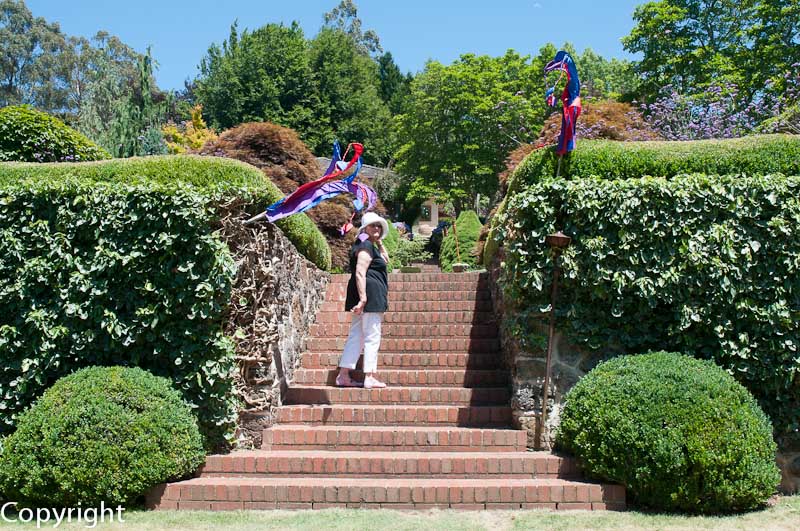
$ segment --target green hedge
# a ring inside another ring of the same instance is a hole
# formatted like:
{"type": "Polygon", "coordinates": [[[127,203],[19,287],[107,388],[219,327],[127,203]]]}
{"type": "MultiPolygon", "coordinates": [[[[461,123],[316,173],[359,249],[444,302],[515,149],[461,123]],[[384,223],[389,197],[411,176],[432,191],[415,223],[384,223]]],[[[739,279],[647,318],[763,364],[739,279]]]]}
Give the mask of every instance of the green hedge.
{"type": "MultiPolygon", "coordinates": [[[[256,168],[242,162],[224,158],[182,155],[123,159],[81,164],[36,164],[16,163],[0,164],[0,188],[16,183],[26,183],[32,186],[39,184],[72,180],[87,183],[111,183],[137,185],[174,185],[180,183],[188,184],[208,195],[210,204],[224,202],[233,197],[242,198],[249,204],[248,211],[252,215],[282,197],[283,193],[256,168]]],[[[303,213],[280,220],[277,224],[302,254],[320,268],[328,270],[331,262],[330,249],[325,238],[313,222],[303,213]]]]}
{"type": "Polygon", "coordinates": [[[558,227],[573,238],[573,244],[564,255],[558,325],[573,341],[592,349],[620,349],[624,351],[671,350],[713,359],[751,390],[772,419],[778,434],[800,434],[800,354],[800,273],[800,177],[767,176],[757,177],[695,175],[627,180],[545,180],[510,198],[509,211],[498,218],[496,237],[503,241],[506,253],[503,280],[509,299],[518,304],[512,328],[524,339],[529,321],[550,304],[551,260],[543,239],[558,227]]]}
{"type": "Polygon", "coordinates": [[[389,255],[389,262],[387,265],[387,272],[392,272],[395,268],[400,267],[400,263],[395,258],[395,253],[399,245],[400,235],[398,229],[393,224],[391,220],[387,219],[389,230],[387,236],[384,238],[383,243],[389,255]]]}
{"type": "Polygon", "coordinates": [[[0,490],[5,498],[27,505],[50,507],[98,506],[102,501],[110,506],[134,504],[154,485],[191,474],[204,462],[205,454],[195,418],[167,379],[156,377],[138,368],[106,367],[91,367],[76,372],[59,380],[29,409],[21,415],[17,430],[5,440],[0,460],[0,490]]]}
{"type": "Polygon", "coordinates": [[[0,161],[55,162],[76,162],[109,159],[111,155],[79,132],[69,127],[59,120],[43,112],[38,111],[27,105],[0,107],[0,161]]]}
{"type": "MultiPolygon", "coordinates": [[[[769,174],[800,175],[800,135],[762,135],[733,139],[680,142],[668,141],[622,142],[603,140],[582,140],[579,148],[563,159],[559,175],[564,178],[576,178],[597,177],[607,179],[641,178],[646,176],[670,178],[677,175],[695,173],[764,175],[769,174]]],[[[509,200],[527,186],[546,178],[556,176],[558,157],[552,148],[533,151],[515,171],[510,178],[506,196],[498,208],[498,214],[504,214],[509,200]]],[[[491,239],[497,232],[497,215],[492,220],[489,239],[484,251],[483,262],[488,268],[497,250],[497,242],[491,239]]]]}
{"type": "Polygon", "coordinates": [[[452,264],[459,262],[459,254],[461,263],[466,263],[472,268],[477,266],[478,260],[474,252],[475,247],[480,235],[482,224],[474,210],[465,210],[457,217],[455,231],[452,226],[448,228],[447,236],[443,238],[439,253],[439,263],[442,270],[448,272],[452,271],[452,264]],[[456,247],[456,233],[458,241],[458,254],[456,247]]]}
{"type": "Polygon", "coordinates": [[[0,431],[12,428],[16,416],[57,379],[79,368],[92,365],[126,365],[143,367],[158,375],[169,377],[197,409],[206,433],[213,435],[217,426],[224,427],[233,421],[236,407],[231,401],[229,377],[233,368],[233,343],[222,334],[223,314],[229,300],[236,267],[226,245],[211,233],[212,214],[205,196],[192,189],[180,186],[87,184],[68,181],[0,190],[0,289],[0,352],[4,361],[0,368],[0,431]]]}
{"type": "MultiPolygon", "coordinates": [[[[0,432],[12,429],[17,415],[58,378],[88,365],[137,365],[170,379],[197,410],[205,435],[216,442],[235,418],[236,406],[231,399],[232,342],[221,333],[236,267],[226,245],[213,234],[218,207],[229,200],[243,200],[259,209],[281,195],[255,168],[227,159],[192,157],[168,157],[67,165],[0,164],[0,286],[0,353],[4,361],[0,369],[0,432]]],[[[329,267],[330,252],[323,236],[305,215],[285,219],[281,226],[298,248],[329,267]]]]}
{"type": "MultiPolygon", "coordinates": [[[[579,148],[563,159],[560,176],[566,178],[595,176],[607,179],[639,178],[644,176],[667,177],[690,173],[762,175],[780,173],[790,175],[800,175],[800,135],[762,135],[731,139],[677,142],[673,141],[622,142],[606,140],[582,140],[579,148]]],[[[532,152],[513,174],[509,187],[511,193],[545,177],[555,177],[558,164],[558,157],[553,149],[543,149],[532,152]]]]}
{"type": "Polygon", "coordinates": [[[753,399],[752,395],[723,370],[712,363],[673,353],[659,352],[640,355],[619,357],[599,365],[577,383],[566,396],[558,434],[558,443],[579,457],[586,471],[594,477],[625,485],[630,502],[654,509],[698,513],[715,513],[756,509],[762,506],[775,492],[781,477],[775,461],[776,448],[769,420],[753,399]]]}

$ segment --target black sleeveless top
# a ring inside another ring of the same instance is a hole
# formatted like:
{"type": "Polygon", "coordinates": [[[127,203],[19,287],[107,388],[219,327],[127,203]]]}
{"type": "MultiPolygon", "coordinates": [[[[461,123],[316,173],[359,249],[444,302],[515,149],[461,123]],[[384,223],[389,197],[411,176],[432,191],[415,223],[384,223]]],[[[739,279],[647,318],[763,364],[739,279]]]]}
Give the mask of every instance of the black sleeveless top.
{"type": "Polygon", "coordinates": [[[345,311],[349,311],[358,304],[359,300],[355,274],[358,255],[360,251],[368,251],[372,259],[366,273],[366,291],[367,301],[363,312],[385,312],[388,308],[388,286],[387,265],[381,254],[373,243],[368,240],[362,241],[356,240],[350,251],[350,264],[351,276],[348,283],[345,307],[345,311]]]}

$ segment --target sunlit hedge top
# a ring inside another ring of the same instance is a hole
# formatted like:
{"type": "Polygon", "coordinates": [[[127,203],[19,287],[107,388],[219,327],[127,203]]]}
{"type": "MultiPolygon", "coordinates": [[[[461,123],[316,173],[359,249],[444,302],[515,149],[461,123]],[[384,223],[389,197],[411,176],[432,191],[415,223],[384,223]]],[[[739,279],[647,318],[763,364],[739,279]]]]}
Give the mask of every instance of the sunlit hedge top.
{"type": "MultiPolygon", "coordinates": [[[[635,178],[649,176],[670,178],[676,175],[692,173],[765,175],[781,173],[787,175],[800,175],[800,135],[762,135],[734,139],[687,141],[683,142],[667,141],[623,142],[604,140],[582,140],[571,154],[563,159],[560,173],[561,177],[584,177],[595,176],[606,179],[635,178]]],[[[556,176],[558,157],[552,148],[536,150],[521,164],[512,177],[509,186],[509,195],[524,187],[547,176],[556,176]]]]}
{"type": "MultiPolygon", "coordinates": [[[[60,163],[0,163],[0,187],[19,186],[35,186],[66,181],[81,183],[111,183],[135,185],[167,185],[188,184],[200,191],[210,195],[211,202],[233,197],[242,197],[251,202],[255,210],[265,207],[285,195],[259,170],[249,164],[225,158],[194,156],[157,156],[70,164],[60,163]]],[[[330,249],[324,237],[314,223],[302,213],[280,221],[278,225],[303,255],[322,269],[330,269],[330,249]]]]}
{"type": "MultiPolygon", "coordinates": [[[[767,175],[771,174],[800,175],[800,135],[776,134],[717,140],[623,142],[604,140],[581,140],[575,150],[561,161],[559,176],[568,179],[595,177],[602,179],[632,179],[650,176],[670,179],[681,174],[703,173],[709,175],[767,175]]],[[[509,179],[508,190],[491,222],[490,235],[484,248],[483,262],[488,268],[499,246],[496,237],[498,219],[505,213],[510,199],[528,186],[546,178],[555,177],[558,170],[559,159],[552,147],[534,151],[522,162],[509,179]]]]}
{"type": "Polygon", "coordinates": [[[69,127],[56,118],[26,105],[0,108],[0,161],[56,162],[101,160],[111,158],[110,154],[77,131],[69,127]]]}
{"type": "Polygon", "coordinates": [[[278,197],[283,196],[272,183],[256,168],[248,164],[226,158],[193,156],[159,156],[119,159],[78,164],[48,163],[44,164],[24,163],[11,163],[0,165],[0,186],[24,180],[31,181],[61,181],[72,177],[83,181],[134,184],[156,183],[161,184],[187,183],[199,188],[212,189],[223,187],[243,187],[266,190],[278,197]]]}

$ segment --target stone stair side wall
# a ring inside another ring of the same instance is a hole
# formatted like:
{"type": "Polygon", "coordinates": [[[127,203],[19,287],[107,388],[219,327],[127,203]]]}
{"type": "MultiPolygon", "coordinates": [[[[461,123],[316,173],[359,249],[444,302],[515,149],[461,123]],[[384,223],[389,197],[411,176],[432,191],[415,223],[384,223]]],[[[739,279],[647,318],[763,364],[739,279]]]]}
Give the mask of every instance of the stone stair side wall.
{"type": "Polygon", "coordinates": [[[540,423],[546,365],[546,353],[549,322],[549,314],[544,314],[532,324],[532,331],[543,338],[541,347],[525,349],[503,324],[506,313],[513,310],[507,308],[499,279],[504,250],[500,247],[489,272],[490,286],[494,311],[500,326],[500,341],[506,364],[511,373],[512,395],[511,403],[513,416],[516,426],[528,432],[528,448],[549,450],[553,447],[556,428],[559,423],[564,397],[577,381],[607,356],[589,352],[571,343],[559,332],[555,330],[552,354],[547,426],[540,439],[540,423]]]}
{"type": "Polygon", "coordinates": [[[294,370],[299,364],[315,315],[323,300],[330,276],[301,255],[279,228],[267,222],[251,229],[234,222],[223,224],[223,237],[228,243],[237,266],[237,276],[232,295],[231,311],[226,327],[226,335],[235,339],[237,371],[234,377],[237,396],[242,402],[236,432],[236,445],[240,448],[258,448],[261,444],[261,435],[264,429],[275,423],[276,408],[281,405],[294,370]]]}

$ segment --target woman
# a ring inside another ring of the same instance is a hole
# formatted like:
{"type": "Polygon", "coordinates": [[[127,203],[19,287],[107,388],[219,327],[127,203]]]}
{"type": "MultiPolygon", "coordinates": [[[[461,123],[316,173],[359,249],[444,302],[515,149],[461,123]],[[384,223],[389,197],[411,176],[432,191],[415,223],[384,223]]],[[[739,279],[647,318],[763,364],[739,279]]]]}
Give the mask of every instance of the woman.
{"type": "Polygon", "coordinates": [[[363,216],[358,236],[350,251],[350,268],[352,273],[348,283],[345,310],[353,313],[351,327],[339,364],[339,372],[336,379],[336,385],[342,387],[354,387],[363,385],[351,378],[350,371],[355,368],[363,347],[364,355],[363,372],[365,373],[364,388],[382,388],[387,386],[376,378],[377,359],[381,338],[381,325],[384,313],[388,307],[388,288],[387,265],[389,257],[382,243],[388,232],[388,222],[373,212],[368,212],[363,216]]]}

